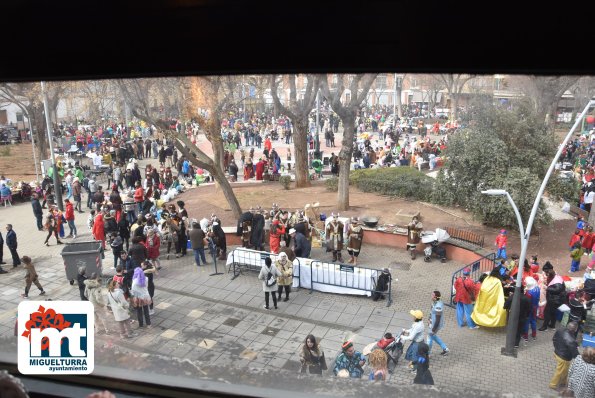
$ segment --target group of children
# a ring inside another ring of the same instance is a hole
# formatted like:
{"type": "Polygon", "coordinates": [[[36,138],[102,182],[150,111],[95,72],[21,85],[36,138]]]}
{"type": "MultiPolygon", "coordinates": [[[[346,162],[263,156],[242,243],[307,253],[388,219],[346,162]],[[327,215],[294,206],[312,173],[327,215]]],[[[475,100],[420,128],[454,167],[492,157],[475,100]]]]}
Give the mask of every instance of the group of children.
{"type": "Polygon", "coordinates": [[[584,222],[583,218],[579,216],[578,219],[575,232],[571,237],[569,242],[570,256],[572,260],[569,272],[572,273],[579,271],[581,259],[583,255],[591,255],[595,242],[595,232],[593,232],[593,227],[584,222]]]}

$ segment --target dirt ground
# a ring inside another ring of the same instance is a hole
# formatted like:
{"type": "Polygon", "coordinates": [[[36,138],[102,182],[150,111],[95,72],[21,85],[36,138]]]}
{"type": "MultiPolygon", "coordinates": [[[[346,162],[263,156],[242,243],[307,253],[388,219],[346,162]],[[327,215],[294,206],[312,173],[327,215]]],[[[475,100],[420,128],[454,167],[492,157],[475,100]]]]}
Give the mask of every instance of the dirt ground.
{"type": "Polygon", "coordinates": [[[7,145],[0,146],[0,175],[3,175],[13,181],[21,181],[30,182],[36,179],[33,157],[32,147],[30,143],[21,143],[23,144],[7,145]],[[9,155],[4,151],[9,151],[9,155]]]}
{"type": "MultiPolygon", "coordinates": [[[[368,193],[363,193],[352,187],[350,194],[351,210],[340,212],[341,216],[376,216],[380,218],[379,227],[386,224],[403,225],[410,220],[409,215],[420,212],[425,231],[449,226],[471,231],[484,235],[486,249],[494,248],[494,242],[500,228],[490,228],[473,219],[471,214],[459,208],[442,208],[432,204],[391,198],[368,193]]],[[[279,183],[235,184],[234,189],[243,210],[258,205],[268,209],[274,203],[291,210],[302,209],[306,203],[320,202],[319,212],[329,214],[336,211],[336,193],[327,191],[322,181],[315,181],[310,188],[284,190],[279,183]]],[[[567,245],[576,223],[571,220],[559,220],[550,225],[534,228],[529,244],[527,256],[538,255],[540,263],[550,260],[555,266],[559,273],[566,275],[570,267],[570,259],[567,245]]],[[[236,226],[236,221],[222,193],[213,185],[190,190],[180,195],[176,200],[183,199],[190,216],[199,219],[214,213],[221,219],[224,226],[236,226]]],[[[517,231],[510,230],[508,254],[520,253],[520,239],[517,231]]],[[[588,261],[585,256],[580,267],[584,269],[588,261]]]]}

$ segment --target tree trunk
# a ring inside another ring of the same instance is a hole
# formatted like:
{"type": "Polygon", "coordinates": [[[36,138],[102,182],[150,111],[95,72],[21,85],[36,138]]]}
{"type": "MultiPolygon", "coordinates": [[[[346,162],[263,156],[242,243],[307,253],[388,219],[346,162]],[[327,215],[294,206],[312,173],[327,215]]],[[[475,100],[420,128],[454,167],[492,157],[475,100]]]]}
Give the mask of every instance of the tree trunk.
{"type": "Polygon", "coordinates": [[[308,141],[307,143],[308,127],[307,122],[300,118],[294,122],[294,142],[295,164],[296,187],[299,188],[311,186],[308,177],[308,141]]]}
{"type": "Polygon", "coordinates": [[[48,159],[50,156],[49,147],[49,143],[47,137],[47,129],[45,124],[45,120],[43,112],[43,105],[40,103],[36,103],[28,107],[28,113],[31,118],[30,122],[33,127],[33,131],[36,138],[36,142],[40,155],[41,159],[48,159]]]}
{"type": "Polygon", "coordinates": [[[345,211],[349,210],[349,179],[351,160],[353,152],[353,142],[355,123],[355,117],[350,115],[350,116],[341,118],[344,125],[344,131],[342,143],[342,148],[339,154],[339,170],[338,193],[337,200],[338,210],[345,211]]]}
{"type": "Polygon", "coordinates": [[[242,210],[234,192],[223,170],[217,167],[213,169],[214,173],[209,170],[223,193],[236,219],[240,219],[242,212],[242,210]]]}
{"type": "Polygon", "coordinates": [[[452,101],[451,102],[451,111],[452,121],[456,121],[456,120],[458,116],[458,103],[459,97],[458,99],[458,94],[453,93],[451,96],[452,101]]]}
{"type": "MultiPolygon", "coordinates": [[[[402,118],[402,100],[401,102],[402,87],[398,86],[397,85],[396,92],[396,104],[398,116],[400,118],[402,118]]],[[[396,123],[395,121],[395,125],[396,127],[396,123]]]]}

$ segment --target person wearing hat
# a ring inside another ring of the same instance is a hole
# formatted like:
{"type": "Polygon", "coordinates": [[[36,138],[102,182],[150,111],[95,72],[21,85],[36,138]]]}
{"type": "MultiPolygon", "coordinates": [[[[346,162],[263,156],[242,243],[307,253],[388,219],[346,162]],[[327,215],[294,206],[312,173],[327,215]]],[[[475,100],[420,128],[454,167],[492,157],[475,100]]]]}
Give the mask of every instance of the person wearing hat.
{"type": "Polygon", "coordinates": [[[31,258],[27,256],[22,256],[22,262],[26,271],[25,282],[26,284],[25,289],[25,293],[20,296],[24,298],[28,298],[28,295],[31,285],[34,284],[38,287],[40,291],[40,295],[45,295],[46,292],[44,290],[38,279],[38,275],[32,262],[31,258]]]}
{"type": "Polygon", "coordinates": [[[289,235],[293,238],[294,242],[294,252],[296,257],[309,258],[311,250],[311,243],[302,233],[298,232],[292,227],[289,231],[289,235]]]}
{"type": "Polygon", "coordinates": [[[537,329],[540,331],[545,331],[548,327],[552,330],[555,330],[556,320],[556,312],[559,306],[561,306],[564,302],[566,291],[564,282],[561,276],[556,274],[552,264],[547,260],[542,268],[546,278],[545,282],[546,286],[546,304],[544,310],[544,320],[541,328],[537,329]]]}
{"type": "Polygon", "coordinates": [[[403,329],[403,331],[401,339],[404,341],[412,341],[408,348],[406,352],[405,359],[410,361],[409,367],[412,371],[415,370],[415,366],[412,362],[416,359],[416,355],[418,350],[418,344],[423,342],[425,337],[425,329],[423,321],[423,312],[420,310],[410,310],[410,315],[415,319],[410,329],[403,329]]]}
{"type": "Polygon", "coordinates": [[[278,296],[280,301],[283,290],[285,290],[285,297],[284,302],[289,301],[289,294],[291,291],[291,286],[293,282],[293,264],[288,259],[286,253],[280,253],[277,260],[275,263],[275,265],[282,275],[277,278],[278,290],[278,296]]]}
{"type": "Polygon", "coordinates": [[[74,177],[72,185],[72,189],[73,199],[75,203],[74,208],[76,210],[80,213],[83,213],[82,208],[82,185],[81,185],[79,177],[74,177]]]}
{"type": "Polygon", "coordinates": [[[352,263],[357,266],[357,258],[360,252],[363,240],[364,233],[363,228],[359,225],[359,221],[358,217],[352,217],[348,225],[347,230],[347,236],[348,242],[347,247],[347,251],[350,256],[348,263],[352,263]]]}
{"type": "Polygon", "coordinates": [[[529,326],[531,326],[532,334],[532,340],[535,341],[536,339],[537,324],[536,323],[537,317],[537,313],[539,305],[541,292],[536,280],[532,277],[530,277],[525,280],[526,282],[525,294],[529,299],[531,306],[531,310],[529,315],[523,326],[522,336],[526,345],[528,342],[528,336],[529,326]]]}
{"type": "Polygon", "coordinates": [[[501,229],[500,232],[496,238],[495,243],[495,245],[497,248],[496,258],[506,259],[507,257],[506,249],[507,243],[507,232],[505,229],[501,229]]]}
{"type": "Polygon", "coordinates": [[[477,291],[476,285],[470,277],[471,270],[467,266],[463,271],[463,275],[457,278],[454,284],[455,294],[455,301],[457,304],[457,320],[459,327],[463,327],[466,323],[470,329],[477,329],[478,327],[471,317],[471,315],[474,309],[474,304],[477,291]]]}
{"type": "Polygon", "coordinates": [[[362,367],[365,365],[365,358],[361,352],[356,351],[352,341],[347,341],[342,344],[341,350],[343,350],[336,359],[333,371],[336,376],[342,377],[361,378],[364,372],[362,367]]]}
{"type": "Polygon", "coordinates": [[[332,213],[330,222],[326,226],[325,232],[326,240],[326,252],[332,251],[333,255],[333,262],[337,261],[342,262],[342,257],[341,252],[343,248],[343,236],[344,226],[342,222],[338,218],[338,214],[332,213]]]}

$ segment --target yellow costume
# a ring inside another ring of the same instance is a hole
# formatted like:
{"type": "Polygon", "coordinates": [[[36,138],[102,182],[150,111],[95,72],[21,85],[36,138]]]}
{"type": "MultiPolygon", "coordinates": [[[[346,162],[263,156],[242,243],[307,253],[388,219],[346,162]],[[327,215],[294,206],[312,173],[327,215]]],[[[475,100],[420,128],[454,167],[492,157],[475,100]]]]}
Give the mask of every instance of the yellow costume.
{"type": "Polygon", "coordinates": [[[506,323],[506,312],[503,307],[505,300],[504,293],[501,281],[497,277],[487,276],[481,285],[481,288],[474,307],[471,317],[476,324],[485,327],[503,327],[506,323]]]}

